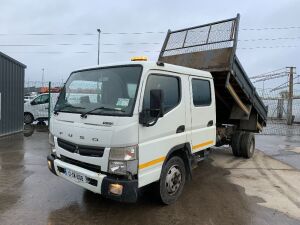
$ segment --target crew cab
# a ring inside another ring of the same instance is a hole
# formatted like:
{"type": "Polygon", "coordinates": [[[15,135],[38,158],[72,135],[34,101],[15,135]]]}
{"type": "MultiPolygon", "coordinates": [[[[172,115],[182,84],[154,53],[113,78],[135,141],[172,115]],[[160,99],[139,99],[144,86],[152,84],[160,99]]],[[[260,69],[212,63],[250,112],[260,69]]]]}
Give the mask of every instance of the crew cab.
{"type": "Polygon", "coordinates": [[[149,62],[142,58],[135,58],[130,62],[91,67],[72,72],[60,94],[51,119],[49,141],[52,147],[48,158],[48,166],[51,172],[62,178],[91,191],[118,201],[136,202],[140,189],[151,184],[157,186],[158,193],[164,205],[174,203],[181,194],[186,181],[192,178],[192,169],[205,158],[212,146],[231,145],[234,156],[248,158],[253,156],[255,148],[255,138],[254,133],[258,133],[266,123],[267,110],[245,72],[235,54],[239,15],[236,18],[176,31],[169,31],[157,62],[149,62]],[[225,35],[217,36],[210,33],[226,24],[225,35]],[[192,37],[199,38],[191,42],[192,37]]]}

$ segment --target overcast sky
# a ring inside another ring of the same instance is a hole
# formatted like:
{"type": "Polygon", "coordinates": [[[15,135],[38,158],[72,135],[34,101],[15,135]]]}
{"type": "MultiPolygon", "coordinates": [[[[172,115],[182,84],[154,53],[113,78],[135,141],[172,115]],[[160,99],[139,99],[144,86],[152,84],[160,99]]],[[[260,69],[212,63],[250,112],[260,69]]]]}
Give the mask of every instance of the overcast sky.
{"type": "MultiPolygon", "coordinates": [[[[169,29],[173,30],[202,24],[228,18],[235,17],[237,13],[241,14],[238,50],[237,54],[249,76],[255,75],[288,66],[296,66],[300,69],[299,53],[300,47],[300,0],[257,0],[245,1],[237,0],[217,1],[213,0],[205,1],[172,0],[168,1],[140,1],[109,1],[93,0],[85,1],[79,0],[75,1],[67,0],[0,0],[0,51],[14,58],[27,65],[26,74],[26,80],[41,81],[42,68],[45,68],[45,80],[58,81],[65,80],[73,69],[95,65],[97,61],[97,28],[101,28],[102,32],[101,39],[101,63],[110,63],[130,60],[131,56],[146,55],[152,60],[156,60],[165,36],[165,32],[169,29]],[[287,27],[299,27],[286,29],[245,30],[251,28],[285,28],[287,27]],[[246,41],[250,39],[280,39],[278,40],[266,40],[246,41]],[[155,32],[140,34],[117,34],[120,33],[138,33],[140,32],[155,32]],[[42,45],[40,46],[5,46],[3,45],[42,45]],[[52,34],[50,35],[23,35],[25,34],[52,34]],[[266,47],[268,48],[241,49],[254,47],[266,47]],[[78,34],[76,35],[62,35],[64,34],[78,34]]],[[[284,78],[275,82],[274,81],[264,84],[270,87],[281,83],[285,80],[284,78]]]]}

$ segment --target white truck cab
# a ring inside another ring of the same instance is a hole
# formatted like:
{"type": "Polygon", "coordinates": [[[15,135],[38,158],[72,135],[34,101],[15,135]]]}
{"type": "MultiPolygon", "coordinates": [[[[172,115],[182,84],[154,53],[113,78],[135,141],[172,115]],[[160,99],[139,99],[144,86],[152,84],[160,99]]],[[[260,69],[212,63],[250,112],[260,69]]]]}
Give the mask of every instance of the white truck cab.
{"type": "Polygon", "coordinates": [[[193,159],[204,158],[204,150],[214,145],[216,141],[216,118],[214,85],[211,74],[207,72],[169,64],[149,62],[130,62],[130,63],[89,68],[76,71],[71,74],[60,95],[51,118],[50,129],[50,143],[52,143],[52,151],[48,158],[49,169],[55,174],[82,187],[110,198],[122,201],[132,202],[136,201],[138,194],[138,189],[158,181],[162,201],[167,204],[173,203],[181,193],[186,179],[190,176],[193,159]]]}

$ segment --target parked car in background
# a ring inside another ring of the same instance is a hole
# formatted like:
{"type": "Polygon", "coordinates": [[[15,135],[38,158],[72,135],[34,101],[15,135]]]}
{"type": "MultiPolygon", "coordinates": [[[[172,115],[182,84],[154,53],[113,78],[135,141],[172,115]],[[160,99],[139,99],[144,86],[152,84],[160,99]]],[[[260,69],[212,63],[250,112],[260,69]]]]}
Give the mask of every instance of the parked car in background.
{"type": "Polygon", "coordinates": [[[50,102],[50,110],[52,112],[57,100],[59,93],[51,93],[50,96],[51,101],[50,101],[49,100],[49,93],[45,93],[39,95],[31,100],[28,100],[28,101],[24,103],[24,123],[26,124],[30,124],[34,122],[35,121],[43,121],[48,120],[48,118],[49,102],[50,102]]]}

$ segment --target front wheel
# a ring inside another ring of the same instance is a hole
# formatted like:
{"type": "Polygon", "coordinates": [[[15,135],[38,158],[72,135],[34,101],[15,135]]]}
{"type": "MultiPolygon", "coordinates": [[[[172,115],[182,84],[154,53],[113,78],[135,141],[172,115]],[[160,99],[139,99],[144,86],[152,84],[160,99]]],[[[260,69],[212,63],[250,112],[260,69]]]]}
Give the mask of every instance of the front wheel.
{"type": "Polygon", "coordinates": [[[27,124],[32,124],[34,120],[34,119],[31,113],[24,113],[24,123],[27,124]]]}
{"type": "Polygon", "coordinates": [[[159,186],[160,198],[163,203],[168,205],[174,203],[182,193],[186,178],[186,173],[185,166],[183,161],[180,157],[176,156],[170,158],[164,166],[162,170],[161,179],[160,177],[159,186]]]}

